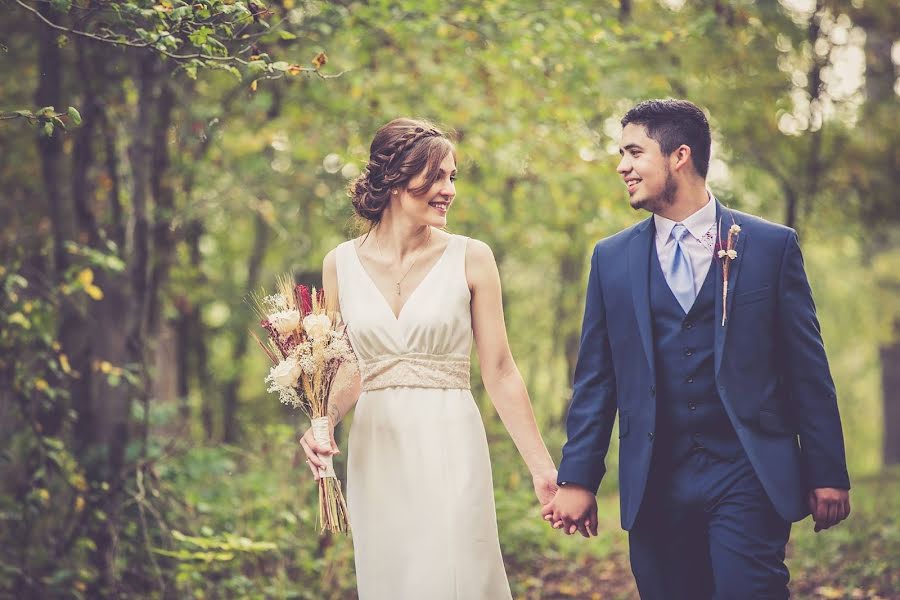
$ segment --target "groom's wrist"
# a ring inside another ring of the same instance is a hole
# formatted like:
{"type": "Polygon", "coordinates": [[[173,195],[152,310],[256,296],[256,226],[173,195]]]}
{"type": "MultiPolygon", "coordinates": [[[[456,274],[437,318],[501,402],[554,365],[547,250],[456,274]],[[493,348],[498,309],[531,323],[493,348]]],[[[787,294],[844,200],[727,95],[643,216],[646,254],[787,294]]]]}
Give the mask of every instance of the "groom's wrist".
{"type": "Polygon", "coordinates": [[[568,458],[564,456],[559,467],[557,477],[557,485],[565,484],[565,486],[577,486],[582,487],[591,492],[596,494],[605,471],[604,465],[598,461],[590,459],[584,459],[580,460],[573,458],[568,458]]]}
{"type": "Polygon", "coordinates": [[[583,485],[576,482],[568,481],[557,481],[557,484],[561,489],[564,488],[568,490],[582,490],[589,493],[594,494],[588,488],[583,485]]]}

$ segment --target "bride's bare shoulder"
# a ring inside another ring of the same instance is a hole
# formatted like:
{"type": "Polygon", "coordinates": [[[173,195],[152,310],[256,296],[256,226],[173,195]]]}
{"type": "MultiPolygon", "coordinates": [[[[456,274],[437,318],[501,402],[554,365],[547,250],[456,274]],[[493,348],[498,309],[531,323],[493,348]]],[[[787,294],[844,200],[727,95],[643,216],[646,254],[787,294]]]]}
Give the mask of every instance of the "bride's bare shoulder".
{"type": "Polygon", "coordinates": [[[340,246],[331,249],[324,257],[322,266],[323,278],[328,279],[336,279],[337,267],[337,254],[340,246]]]}
{"type": "Polygon", "coordinates": [[[495,264],[495,260],[494,255],[489,245],[483,241],[473,238],[468,238],[466,246],[466,263],[474,266],[495,264]]]}
{"type": "Polygon", "coordinates": [[[469,238],[467,242],[465,254],[465,267],[466,279],[471,291],[484,285],[491,285],[500,279],[494,255],[489,245],[481,240],[469,238]]]}

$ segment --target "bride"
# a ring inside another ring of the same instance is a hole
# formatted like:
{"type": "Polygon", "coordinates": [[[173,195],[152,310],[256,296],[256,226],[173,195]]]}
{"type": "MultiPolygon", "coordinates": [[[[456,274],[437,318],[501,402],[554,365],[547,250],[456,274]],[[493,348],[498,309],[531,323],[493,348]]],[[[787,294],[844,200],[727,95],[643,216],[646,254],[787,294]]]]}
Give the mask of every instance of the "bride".
{"type": "Polygon", "coordinates": [[[316,443],[310,430],[300,440],[315,478],[323,465],[318,457],[338,452],[333,435],[334,426],[355,406],[348,444],[347,504],[352,528],[359,599],[493,600],[511,597],[499,546],[489,453],[484,428],[470,389],[470,349],[474,337],[484,386],[530,472],[539,503],[546,504],[555,493],[557,472],[537,428],[525,385],[510,352],[505,329],[498,270],[491,249],[482,242],[442,231],[455,198],[456,161],[454,147],[445,134],[426,121],[398,118],[381,127],[372,141],[368,166],[349,189],[354,209],[370,225],[368,234],[341,244],[324,258],[323,282],[329,298],[336,299],[359,361],[360,374],[330,401],[331,448],[316,443]]]}

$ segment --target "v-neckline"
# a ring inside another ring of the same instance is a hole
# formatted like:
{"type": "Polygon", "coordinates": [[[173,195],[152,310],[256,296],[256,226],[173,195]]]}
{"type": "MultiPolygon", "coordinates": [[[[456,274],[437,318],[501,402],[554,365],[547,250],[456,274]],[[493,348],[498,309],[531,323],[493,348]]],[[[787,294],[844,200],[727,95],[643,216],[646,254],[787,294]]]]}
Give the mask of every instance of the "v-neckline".
{"type": "Polygon", "coordinates": [[[381,300],[388,312],[393,318],[395,323],[398,323],[403,314],[406,307],[411,301],[425,282],[442,262],[448,253],[455,236],[451,235],[446,246],[439,257],[409,295],[401,306],[399,311],[395,314],[389,301],[378,287],[374,280],[367,270],[358,252],[356,240],[350,240],[354,257],[363,274],[381,300]]]}

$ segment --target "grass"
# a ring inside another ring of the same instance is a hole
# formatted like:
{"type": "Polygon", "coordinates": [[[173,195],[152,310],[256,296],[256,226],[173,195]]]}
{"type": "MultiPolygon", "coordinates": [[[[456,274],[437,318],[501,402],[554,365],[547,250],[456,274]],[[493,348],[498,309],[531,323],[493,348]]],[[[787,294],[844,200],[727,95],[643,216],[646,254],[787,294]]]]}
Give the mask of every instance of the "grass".
{"type": "MultiPolygon", "coordinates": [[[[788,549],[787,564],[792,576],[790,587],[793,599],[900,599],[900,468],[894,468],[877,475],[855,481],[851,494],[852,514],[848,520],[827,531],[814,533],[810,518],[794,525],[788,549]]],[[[541,523],[546,532],[535,532],[530,539],[529,561],[520,561],[509,538],[516,526],[501,520],[500,531],[508,573],[515,598],[521,600],[577,599],[606,600],[638,600],[638,596],[628,563],[627,534],[619,528],[618,496],[613,494],[599,497],[600,537],[587,540],[578,535],[565,536],[541,523]]],[[[518,545],[529,541],[514,535],[518,545]]]]}
{"type": "MultiPolygon", "coordinates": [[[[259,546],[274,544],[275,550],[244,551],[227,560],[163,559],[160,564],[177,579],[178,597],[253,598],[355,598],[351,540],[319,538],[315,522],[316,492],[297,454],[289,427],[272,427],[260,432],[256,443],[243,448],[197,447],[166,464],[162,477],[185,503],[180,520],[185,535],[201,536],[214,546],[234,536],[246,538],[259,546]]],[[[590,539],[560,534],[542,521],[527,472],[508,438],[498,433],[491,440],[495,493],[501,545],[514,598],[521,600],[582,599],[587,600],[634,600],[638,598],[628,562],[627,534],[620,529],[618,495],[604,487],[599,498],[600,536],[590,539]]],[[[837,527],[815,535],[809,519],[795,525],[788,551],[792,597],[801,599],[858,598],[900,600],[900,467],[854,481],[851,518],[837,527]]],[[[195,550],[181,542],[166,545],[171,551],[195,550]]]]}

